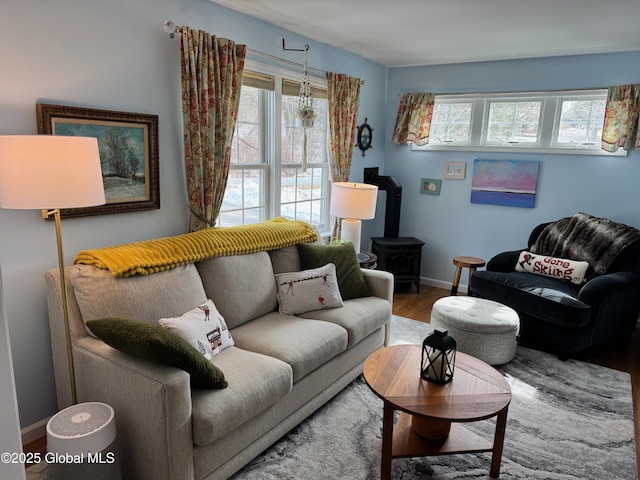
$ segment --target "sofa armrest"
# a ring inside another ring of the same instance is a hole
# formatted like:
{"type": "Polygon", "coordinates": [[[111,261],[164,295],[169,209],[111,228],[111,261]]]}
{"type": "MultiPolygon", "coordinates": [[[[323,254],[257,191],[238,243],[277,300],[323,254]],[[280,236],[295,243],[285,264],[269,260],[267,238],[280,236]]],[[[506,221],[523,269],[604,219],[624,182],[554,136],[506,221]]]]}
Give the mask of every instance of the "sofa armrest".
{"type": "MultiPolygon", "coordinates": [[[[391,306],[391,312],[393,308],[394,278],[392,273],[380,270],[362,269],[363,274],[368,287],[372,295],[384,299],[388,301],[391,306]]],[[[385,346],[388,346],[390,339],[391,328],[390,327],[390,319],[385,325],[385,346]]]]}
{"type": "Polygon", "coordinates": [[[598,276],[585,283],[580,290],[578,298],[582,302],[592,306],[596,306],[612,295],[618,295],[618,301],[624,301],[623,298],[628,298],[625,302],[635,306],[639,303],[636,298],[640,289],[640,277],[635,272],[623,271],[598,276]]]}
{"type": "Polygon", "coordinates": [[[393,306],[394,278],[392,273],[380,270],[362,269],[365,281],[372,295],[385,299],[393,306]]]}
{"type": "Polygon", "coordinates": [[[98,401],[111,405],[115,412],[118,446],[123,468],[129,478],[150,480],[159,478],[170,479],[193,478],[193,453],[191,388],[188,373],[178,368],[141,360],[112,348],[100,340],[90,337],[85,337],[76,343],[74,350],[76,377],[79,402],[98,401]]]}
{"type": "Polygon", "coordinates": [[[527,249],[522,249],[520,250],[516,250],[503,252],[498,254],[491,258],[487,264],[486,270],[491,271],[502,272],[506,273],[515,271],[515,267],[518,259],[521,252],[527,249]]]}

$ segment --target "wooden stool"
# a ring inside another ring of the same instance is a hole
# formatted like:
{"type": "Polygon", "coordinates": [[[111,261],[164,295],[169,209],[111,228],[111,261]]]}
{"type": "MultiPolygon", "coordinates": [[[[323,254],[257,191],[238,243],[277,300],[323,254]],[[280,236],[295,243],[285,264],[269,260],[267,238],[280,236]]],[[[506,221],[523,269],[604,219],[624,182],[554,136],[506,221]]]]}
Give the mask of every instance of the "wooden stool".
{"type": "Polygon", "coordinates": [[[469,277],[468,296],[471,292],[470,283],[471,277],[478,267],[482,267],[485,266],[485,260],[480,258],[468,256],[457,256],[453,258],[453,263],[456,267],[451,291],[451,295],[457,295],[458,288],[462,270],[462,268],[469,268],[469,277]]]}

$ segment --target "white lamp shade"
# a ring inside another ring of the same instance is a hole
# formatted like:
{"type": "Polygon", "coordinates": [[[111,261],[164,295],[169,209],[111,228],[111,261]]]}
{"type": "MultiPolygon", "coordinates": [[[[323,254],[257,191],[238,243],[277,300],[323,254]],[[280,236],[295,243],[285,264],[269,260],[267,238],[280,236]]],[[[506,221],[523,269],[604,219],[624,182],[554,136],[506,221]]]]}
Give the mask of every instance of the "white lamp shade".
{"type": "Polygon", "coordinates": [[[0,136],[0,207],[8,209],[56,209],[86,207],[104,204],[105,198],[97,138],[47,135],[0,136]]]}
{"type": "Polygon", "coordinates": [[[332,184],[331,204],[330,211],[331,215],[341,218],[356,219],[365,220],[374,218],[376,207],[378,187],[374,185],[349,182],[337,182],[332,184]]]}

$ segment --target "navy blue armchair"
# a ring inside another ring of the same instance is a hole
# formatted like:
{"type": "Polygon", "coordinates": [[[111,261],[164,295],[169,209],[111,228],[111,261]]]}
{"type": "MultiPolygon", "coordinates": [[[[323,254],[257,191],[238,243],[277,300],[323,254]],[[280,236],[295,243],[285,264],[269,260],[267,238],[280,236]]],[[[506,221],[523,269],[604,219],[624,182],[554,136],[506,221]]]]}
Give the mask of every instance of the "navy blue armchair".
{"type": "Polygon", "coordinates": [[[521,320],[519,343],[554,352],[565,358],[571,354],[599,344],[627,344],[640,314],[640,231],[631,227],[584,214],[577,214],[571,217],[539,225],[530,233],[527,248],[498,254],[488,262],[486,270],[473,273],[470,283],[472,295],[496,301],[509,306],[518,312],[521,320]],[[515,270],[520,253],[524,250],[542,255],[560,256],[558,248],[570,253],[574,260],[591,261],[585,282],[578,285],[564,280],[515,270]]]}

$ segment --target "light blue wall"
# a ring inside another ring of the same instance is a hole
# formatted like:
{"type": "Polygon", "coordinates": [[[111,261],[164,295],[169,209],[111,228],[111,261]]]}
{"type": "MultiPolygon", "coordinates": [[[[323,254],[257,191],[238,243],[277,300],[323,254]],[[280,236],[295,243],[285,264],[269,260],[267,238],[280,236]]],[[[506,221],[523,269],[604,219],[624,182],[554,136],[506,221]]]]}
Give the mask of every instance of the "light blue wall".
{"type": "MultiPolygon", "coordinates": [[[[106,2],[94,0],[30,0],[1,0],[0,12],[4,24],[0,30],[0,59],[4,68],[0,80],[0,134],[33,134],[37,133],[35,107],[37,101],[101,109],[159,114],[160,186],[161,210],[63,220],[62,227],[67,265],[83,249],[183,233],[187,227],[187,204],[182,163],[182,122],[180,102],[179,39],[171,39],[162,29],[165,19],[247,44],[248,48],[302,63],[301,53],[281,51],[283,36],[289,47],[310,45],[309,62],[312,67],[344,73],[364,79],[359,124],[367,117],[373,126],[383,125],[386,119],[387,70],[381,66],[348,53],[298,36],[215,5],[207,0],[113,0],[106,2]]],[[[57,411],[43,276],[45,270],[58,267],[53,223],[44,221],[36,211],[0,210],[0,259],[21,423],[23,428],[40,422],[57,411]]],[[[359,166],[383,166],[384,150],[381,146],[356,160],[359,166]]]]}
{"type": "MultiPolygon", "coordinates": [[[[403,193],[400,235],[417,237],[425,242],[421,270],[422,277],[436,285],[452,281],[454,270],[451,259],[457,255],[471,255],[488,259],[500,251],[525,247],[528,236],[533,226],[581,211],[610,218],[640,228],[640,154],[634,150],[626,157],[477,152],[413,151],[408,147],[394,145],[389,139],[385,146],[385,174],[395,176],[403,186],[403,193]],[[469,203],[473,159],[507,159],[540,161],[535,207],[531,209],[469,203]],[[467,162],[467,174],[464,180],[443,180],[440,196],[419,194],[420,178],[443,178],[443,164],[448,161],[467,162]]],[[[623,54],[580,56],[394,69],[390,69],[386,131],[392,132],[401,94],[413,91],[453,93],[535,91],[566,89],[598,88],[614,85],[640,82],[640,52],[623,54]]],[[[382,226],[378,226],[378,235],[382,235],[382,226]]]]}

